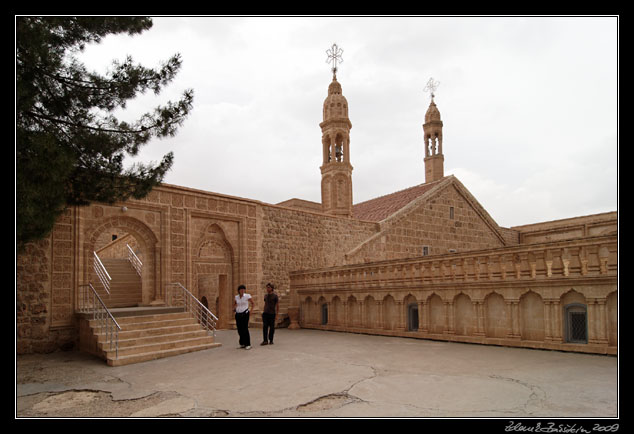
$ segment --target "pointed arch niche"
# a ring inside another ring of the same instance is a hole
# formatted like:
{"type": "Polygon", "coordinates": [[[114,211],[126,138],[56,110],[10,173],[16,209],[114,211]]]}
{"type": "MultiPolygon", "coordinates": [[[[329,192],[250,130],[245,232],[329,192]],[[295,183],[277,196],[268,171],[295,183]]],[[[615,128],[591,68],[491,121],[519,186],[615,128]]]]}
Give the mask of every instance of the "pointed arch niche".
{"type": "Polygon", "coordinates": [[[192,258],[193,262],[192,291],[200,301],[203,297],[207,300],[209,309],[219,318],[218,328],[229,328],[232,323],[232,290],[236,285],[235,274],[237,270],[235,250],[226,234],[231,230],[224,226],[222,222],[211,222],[202,229],[197,241],[193,246],[192,258]]]}

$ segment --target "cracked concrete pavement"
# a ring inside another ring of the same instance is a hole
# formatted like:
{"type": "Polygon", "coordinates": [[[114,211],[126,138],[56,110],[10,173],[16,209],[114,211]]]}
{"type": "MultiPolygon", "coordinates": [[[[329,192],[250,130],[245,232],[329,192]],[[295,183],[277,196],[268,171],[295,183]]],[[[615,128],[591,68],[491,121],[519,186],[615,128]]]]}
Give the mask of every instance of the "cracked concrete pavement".
{"type": "Polygon", "coordinates": [[[46,355],[22,355],[16,357],[16,418],[55,417],[120,418],[187,417],[281,417],[433,417],[437,418],[488,417],[498,418],[618,417],[618,361],[616,357],[488,346],[308,330],[277,329],[275,346],[259,346],[261,329],[251,329],[252,350],[237,349],[237,331],[219,331],[216,336],[222,347],[133,365],[110,367],[97,358],[78,352],[58,352],[46,355]]]}

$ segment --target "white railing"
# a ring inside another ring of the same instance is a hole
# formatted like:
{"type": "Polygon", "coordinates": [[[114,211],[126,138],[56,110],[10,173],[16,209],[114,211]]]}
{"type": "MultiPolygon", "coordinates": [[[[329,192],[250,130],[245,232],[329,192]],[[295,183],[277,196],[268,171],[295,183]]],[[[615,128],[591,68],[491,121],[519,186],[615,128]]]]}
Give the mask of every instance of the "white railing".
{"type": "Polygon", "coordinates": [[[126,245],[128,252],[128,259],[140,277],[142,274],[142,270],[143,264],[142,262],[134,252],[131,247],[127,243],[126,245]]]}
{"type": "Polygon", "coordinates": [[[80,291],[79,308],[79,312],[90,315],[92,313],[92,318],[95,322],[94,332],[97,336],[104,335],[105,340],[103,348],[107,348],[111,351],[115,350],[115,358],[118,358],[118,339],[121,328],[113,316],[95,290],[91,283],[79,286],[84,289],[80,291]]]}
{"type": "Polygon", "coordinates": [[[218,318],[207,308],[189,291],[180,283],[176,282],[167,285],[166,296],[166,301],[169,306],[173,306],[184,307],[185,310],[193,315],[197,320],[207,331],[215,336],[216,326],[218,318]]]}
{"type": "Polygon", "coordinates": [[[110,286],[111,278],[96,252],[93,252],[94,257],[93,258],[93,267],[96,274],[98,278],[102,284],[107,293],[110,294],[110,286]]]}

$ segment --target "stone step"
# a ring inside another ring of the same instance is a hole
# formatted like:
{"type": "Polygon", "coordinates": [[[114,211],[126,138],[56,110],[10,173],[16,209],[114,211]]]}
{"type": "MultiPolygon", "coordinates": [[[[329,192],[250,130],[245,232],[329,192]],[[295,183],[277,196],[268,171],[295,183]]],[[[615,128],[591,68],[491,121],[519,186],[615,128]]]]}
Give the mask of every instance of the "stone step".
{"type": "MultiPolygon", "coordinates": [[[[191,324],[167,327],[161,327],[148,329],[128,330],[123,330],[118,333],[120,340],[137,339],[155,336],[166,336],[195,331],[202,330],[202,327],[196,323],[189,323],[191,324]]],[[[105,341],[105,336],[103,333],[97,335],[99,342],[105,341]]]]}
{"type": "MultiPolygon", "coordinates": [[[[166,318],[159,315],[151,315],[149,318],[145,319],[138,317],[115,318],[122,329],[119,333],[127,333],[142,330],[163,329],[167,329],[171,327],[178,327],[198,324],[194,318],[185,313],[186,314],[165,314],[166,318]]],[[[90,320],[89,323],[91,327],[95,325],[98,320],[90,320]]]]}
{"type": "Polygon", "coordinates": [[[115,285],[110,288],[109,293],[104,290],[97,290],[97,292],[104,302],[109,298],[125,296],[136,297],[141,297],[141,292],[140,288],[130,287],[120,287],[115,285]]]}
{"type": "Polygon", "coordinates": [[[111,311],[113,315],[120,324],[130,324],[161,320],[182,319],[186,318],[193,320],[193,317],[181,307],[182,308],[167,308],[163,309],[151,308],[145,309],[141,308],[128,310],[129,314],[125,314],[125,309],[111,311]]]}
{"type": "Polygon", "coordinates": [[[147,345],[160,344],[172,340],[183,341],[188,339],[199,338],[208,336],[206,331],[199,327],[198,327],[189,331],[175,332],[169,334],[145,335],[140,335],[139,337],[122,339],[120,335],[119,344],[119,349],[124,348],[147,345]]]}
{"type": "Polygon", "coordinates": [[[122,318],[134,316],[148,316],[160,314],[173,313],[184,313],[184,307],[154,306],[146,306],[144,307],[139,307],[117,308],[111,310],[111,312],[115,318],[119,319],[122,318]]]}
{"type": "Polygon", "coordinates": [[[113,293],[109,294],[102,293],[104,294],[99,294],[102,300],[108,308],[125,307],[136,306],[142,303],[142,297],[140,293],[136,294],[122,293],[113,293]]]}
{"type": "MultiPolygon", "coordinates": [[[[193,337],[184,339],[172,340],[167,340],[160,342],[126,346],[123,347],[119,344],[118,353],[119,357],[165,351],[186,347],[197,346],[212,343],[214,342],[213,337],[205,335],[203,336],[193,337]]],[[[107,358],[115,358],[115,350],[105,350],[107,358]]]]}
{"type": "Polygon", "coordinates": [[[127,259],[121,260],[110,260],[102,259],[102,263],[106,270],[110,275],[114,272],[127,272],[131,271],[135,274],[138,275],[135,269],[132,265],[127,259]]]}
{"type": "Polygon", "coordinates": [[[95,288],[106,305],[110,308],[130,306],[136,306],[142,303],[142,285],[141,278],[129,261],[125,258],[102,258],[101,261],[111,278],[109,293],[105,291],[101,283],[96,284],[95,288]]]}
{"type": "Polygon", "coordinates": [[[170,357],[196,351],[200,351],[217,347],[221,345],[220,343],[212,342],[200,345],[187,346],[165,350],[122,356],[117,357],[119,358],[108,358],[107,362],[109,366],[119,366],[148,361],[166,357],[170,357]]]}
{"type": "Polygon", "coordinates": [[[130,274],[120,274],[112,273],[111,276],[110,287],[114,284],[135,284],[140,286],[141,280],[139,276],[135,273],[134,275],[130,274]]]}
{"type": "MultiPolygon", "coordinates": [[[[147,307],[145,308],[135,308],[113,309],[112,313],[121,329],[118,333],[118,345],[116,349],[106,342],[105,333],[95,334],[99,348],[109,366],[118,366],[146,361],[196,351],[217,347],[219,343],[214,342],[214,336],[210,335],[189,313],[183,312],[181,308],[163,308],[147,307]]],[[[96,320],[88,320],[89,326],[94,329],[96,320]]]]}
{"type": "MultiPolygon", "coordinates": [[[[196,320],[186,312],[173,312],[150,314],[146,316],[140,315],[119,315],[114,312],[118,309],[113,309],[111,312],[122,329],[123,332],[127,332],[134,331],[146,328],[161,328],[165,327],[186,325],[193,324],[197,324],[196,320]]],[[[92,327],[96,324],[98,320],[91,319],[88,324],[92,327]]]]}

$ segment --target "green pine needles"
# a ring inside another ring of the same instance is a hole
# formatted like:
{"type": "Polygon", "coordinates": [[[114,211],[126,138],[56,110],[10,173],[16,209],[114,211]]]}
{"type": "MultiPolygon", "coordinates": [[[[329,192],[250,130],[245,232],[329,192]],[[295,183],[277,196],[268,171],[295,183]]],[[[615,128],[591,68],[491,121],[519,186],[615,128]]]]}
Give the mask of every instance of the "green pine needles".
{"type": "Polygon", "coordinates": [[[16,17],[16,242],[19,250],[25,243],[48,236],[58,216],[69,206],[87,205],[95,201],[109,203],[146,196],[163,178],[172,165],[173,153],[168,153],[157,165],[136,163],[132,168],[123,168],[124,156],[135,156],[141,147],[153,138],[174,136],[193,107],[193,90],[186,90],[179,101],[166,103],[143,115],[134,123],[122,122],[112,115],[113,110],[125,107],[128,100],[147,91],[157,94],[175,77],[181,66],[181,58],[177,53],[157,69],[146,68],[133,62],[129,57],[122,62],[114,62],[105,76],[90,71],[74,56],[90,43],[98,43],[105,35],[126,33],[132,36],[152,27],[152,19],[141,17],[26,17],[16,17]]]}

